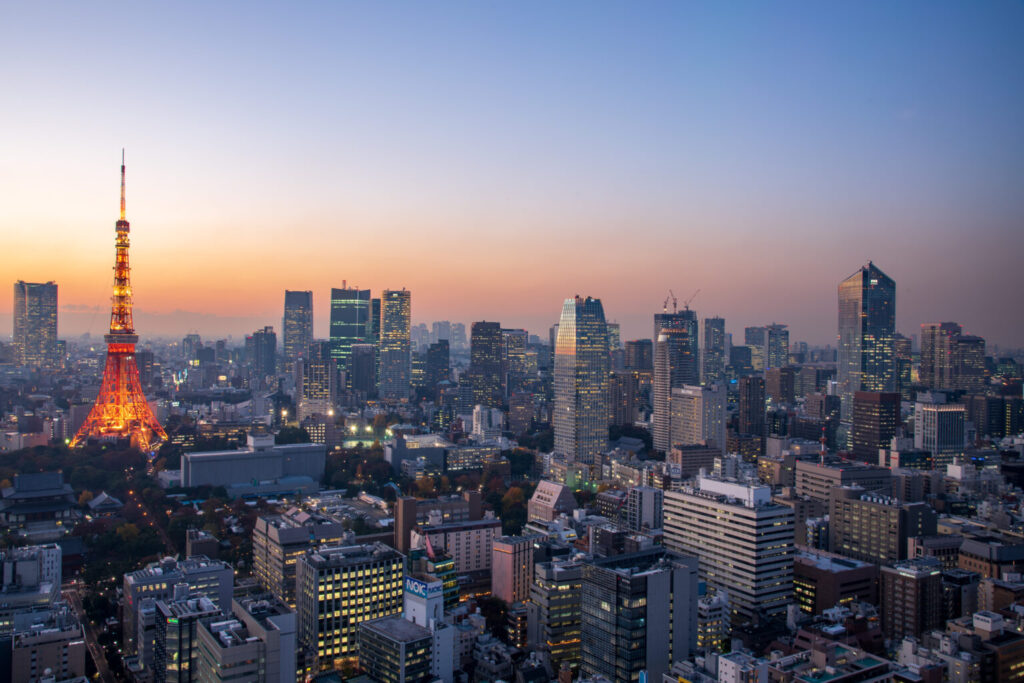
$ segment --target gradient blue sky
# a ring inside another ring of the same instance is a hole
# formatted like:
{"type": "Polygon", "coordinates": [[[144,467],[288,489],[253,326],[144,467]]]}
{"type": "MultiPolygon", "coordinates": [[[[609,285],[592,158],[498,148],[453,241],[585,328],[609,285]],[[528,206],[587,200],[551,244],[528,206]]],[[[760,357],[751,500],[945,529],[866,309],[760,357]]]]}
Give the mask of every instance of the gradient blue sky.
{"type": "MultiPolygon", "coordinates": [[[[284,288],[315,290],[318,335],[326,335],[328,290],[346,281],[374,289],[409,287],[413,292],[413,321],[490,319],[542,333],[557,319],[562,298],[578,293],[600,297],[627,339],[650,334],[650,320],[671,287],[682,299],[701,288],[693,306],[701,316],[721,314],[735,334],[745,325],[787,322],[794,338],[825,344],[836,337],[836,284],[870,258],[897,281],[897,327],[910,334],[924,321],[955,320],[999,345],[1024,345],[1020,271],[1024,244],[1024,2],[666,3],[545,2],[248,4],[8,3],[0,12],[1,243],[0,282],[54,279],[61,285],[61,334],[102,333],[106,321],[120,147],[127,147],[137,321],[141,334],[241,334],[263,324],[279,325],[284,288]]],[[[9,333],[11,301],[0,299],[0,332],[9,333]]]]}

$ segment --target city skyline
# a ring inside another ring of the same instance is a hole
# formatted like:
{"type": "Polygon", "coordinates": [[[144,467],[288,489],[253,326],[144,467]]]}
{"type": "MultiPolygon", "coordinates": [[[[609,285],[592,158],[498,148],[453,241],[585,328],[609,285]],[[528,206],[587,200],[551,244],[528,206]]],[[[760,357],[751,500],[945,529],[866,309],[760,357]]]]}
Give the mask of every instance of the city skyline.
{"type": "MultiPolygon", "coordinates": [[[[603,300],[608,320],[622,323],[622,339],[642,338],[670,288],[682,300],[701,289],[692,306],[701,318],[721,315],[734,335],[746,325],[787,323],[794,340],[835,344],[834,289],[845,275],[872,259],[897,281],[897,331],[916,335],[921,323],[952,320],[999,346],[1019,346],[1024,324],[1015,311],[1014,257],[1024,248],[1023,135],[1024,100],[1013,67],[1024,59],[1018,35],[1024,8],[1014,4],[906,4],[899,7],[739,8],[735,11],[656,4],[635,13],[613,5],[404,8],[320,7],[301,15],[264,7],[240,14],[234,7],[130,10],[68,8],[60,17],[30,6],[10,10],[4,53],[15,103],[2,116],[15,135],[0,166],[0,181],[11,191],[0,212],[10,258],[0,268],[6,280],[59,283],[62,335],[102,334],[109,264],[106,249],[114,157],[125,145],[133,172],[134,251],[139,324],[145,336],[235,336],[279,322],[282,290],[313,290],[316,337],[326,339],[330,289],[346,282],[376,292],[405,287],[414,293],[413,322],[494,320],[544,336],[565,298],[585,292],[603,300]]],[[[0,301],[0,334],[10,335],[11,301],[0,301]]]]}

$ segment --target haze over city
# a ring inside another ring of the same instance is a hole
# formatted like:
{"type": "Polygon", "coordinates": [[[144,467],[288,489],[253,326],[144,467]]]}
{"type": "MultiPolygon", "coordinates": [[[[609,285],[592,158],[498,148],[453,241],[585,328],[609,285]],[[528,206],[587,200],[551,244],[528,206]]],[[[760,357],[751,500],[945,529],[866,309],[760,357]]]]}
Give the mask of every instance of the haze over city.
{"type": "MultiPolygon", "coordinates": [[[[24,5],[6,8],[0,30],[8,105],[1,116],[8,135],[0,165],[0,215],[8,256],[0,265],[0,279],[59,282],[61,334],[104,333],[120,148],[126,147],[138,328],[142,335],[242,335],[263,324],[280,324],[283,288],[314,290],[316,334],[325,337],[329,287],[408,288],[413,292],[413,321],[493,319],[541,333],[557,320],[561,300],[576,293],[602,297],[608,318],[622,323],[624,339],[645,336],[670,287],[681,300],[701,289],[692,306],[702,315],[724,315],[731,331],[776,320],[790,325],[794,339],[835,344],[835,285],[871,258],[897,282],[897,328],[913,334],[922,321],[954,319],[996,344],[1018,344],[1024,331],[1015,279],[1024,243],[1024,136],[1019,67],[1024,61],[1024,5],[1002,2],[883,5],[721,7],[669,4],[533,3],[389,7],[327,4],[295,9],[226,4],[160,7],[24,5]]],[[[0,333],[10,334],[10,299],[0,302],[0,333]]]]}

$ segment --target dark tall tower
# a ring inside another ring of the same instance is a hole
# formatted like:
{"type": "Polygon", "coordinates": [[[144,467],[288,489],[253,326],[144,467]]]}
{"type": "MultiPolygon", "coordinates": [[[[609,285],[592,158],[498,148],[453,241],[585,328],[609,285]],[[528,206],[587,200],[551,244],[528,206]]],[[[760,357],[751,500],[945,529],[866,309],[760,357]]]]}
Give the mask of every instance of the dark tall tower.
{"type": "Polygon", "coordinates": [[[726,356],[726,344],[725,321],[722,317],[704,318],[704,344],[702,362],[702,384],[706,385],[723,382],[725,378],[726,356]]]}
{"type": "Polygon", "coordinates": [[[411,388],[411,291],[403,290],[386,290],[382,293],[380,338],[379,347],[379,393],[382,398],[394,400],[408,400],[411,388]]]}
{"type": "Polygon", "coordinates": [[[471,327],[470,356],[470,364],[469,373],[472,386],[474,403],[494,407],[502,407],[502,361],[504,341],[500,323],[482,321],[473,323],[471,327]]]}
{"type": "Polygon", "coordinates": [[[252,370],[254,385],[260,388],[267,386],[267,378],[276,375],[277,336],[272,326],[266,326],[261,330],[256,330],[253,334],[246,337],[246,352],[252,370]]]}
{"type": "Polygon", "coordinates": [[[16,362],[20,365],[39,367],[54,367],[58,365],[57,338],[57,286],[55,282],[41,283],[30,283],[19,281],[14,284],[13,337],[16,362]]]}
{"type": "Polygon", "coordinates": [[[766,423],[765,413],[766,391],[764,378],[757,376],[749,376],[739,379],[739,399],[738,430],[740,434],[759,436],[764,436],[766,423]]]}
{"type": "Polygon", "coordinates": [[[129,223],[125,218],[125,166],[122,158],[120,216],[116,224],[114,280],[110,329],[105,338],[108,349],[102,384],[93,408],[72,441],[72,446],[80,445],[90,438],[107,439],[130,439],[134,446],[152,451],[167,439],[167,435],[153,413],[143,393],[135,358],[135,345],[139,339],[135,333],[132,316],[133,305],[129,261],[129,223]]]}
{"type": "Polygon", "coordinates": [[[853,417],[853,398],[856,391],[891,392],[896,391],[896,371],[894,353],[895,317],[895,282],[872,263],[872,261],[839,284],[838,291],[838,337],[837,376],[841,401],[841,420],[843,424],[840,445],[849,445],[849,426],[853,417]]]}
{"type": "Polygon", "coordinates": [[[889,447],[891,440],[895,435],[900,415],[900,397],[899,393],[877,392],[863,392],[855,392],[852,428],[852,453],[855,458],[871,464],[878,464],[879,449],[889,447]]]}
{"type": "Polygon", "coordinates": [[[285,362],[288,367],[292,367],[296,361],[305,354],[313,339],[313,308],[311,291],[294,291],[286,290],[285,295],[283,323],[283,350],[285,362]]]}

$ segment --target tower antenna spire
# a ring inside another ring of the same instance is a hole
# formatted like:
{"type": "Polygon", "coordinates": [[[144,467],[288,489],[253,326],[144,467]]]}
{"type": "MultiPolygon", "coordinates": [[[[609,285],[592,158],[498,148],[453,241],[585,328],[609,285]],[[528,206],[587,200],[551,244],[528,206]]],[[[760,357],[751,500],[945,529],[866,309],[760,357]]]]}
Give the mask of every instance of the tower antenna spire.
{"type": "Polygon", "coordinates": [[[122,147],[121,181],[120,208],[120,220],[125,221],[125,173],[124,150],[122,147]]]}

